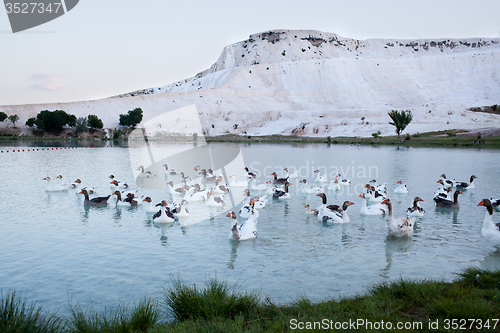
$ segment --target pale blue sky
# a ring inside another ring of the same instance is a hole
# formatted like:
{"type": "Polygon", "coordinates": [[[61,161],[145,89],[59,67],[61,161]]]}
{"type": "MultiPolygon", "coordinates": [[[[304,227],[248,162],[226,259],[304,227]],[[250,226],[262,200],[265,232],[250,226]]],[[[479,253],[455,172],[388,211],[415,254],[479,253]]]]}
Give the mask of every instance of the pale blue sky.
{"type": "Polygon", "coordinates": [[[445,38],[500,37],[500,0],[387,0],[305,1],[291,0],[281,1],[177,0],[81,0],[74,9],[57,19],[24,32],[13,34],[5,10],[0,9],[0,105],[75,101],[104,98],[138,89],[164,85],[192,76],[208,67],[216,61],[224,46],[246,39],[250,34],[273,29],[311,29],[336,33],[342,36],[359,39],[376,38],[445,38]]]}

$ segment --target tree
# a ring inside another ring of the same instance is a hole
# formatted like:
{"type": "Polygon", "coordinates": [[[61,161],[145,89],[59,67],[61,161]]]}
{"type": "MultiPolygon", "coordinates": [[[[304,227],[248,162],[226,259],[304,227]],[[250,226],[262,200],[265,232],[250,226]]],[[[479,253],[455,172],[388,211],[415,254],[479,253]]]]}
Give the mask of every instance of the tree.
{"type": "Polygon", "coordinates": [[[393,121],[388,123],[396,127],[395,130],[399,139],[401,133],[407,126],[412,120],[412,114],[410,110],[402,111],[393,110],[390,112],[388,112],[388,114],[392,120],[393,121]]]}
{"type": "Polygon", "coordinates": [[[44,110],[37,114],[37,118],[35,124],[38,128],[46,131],[51,132],[57,133],[61,131],[65,125],[69,125],[71,127],[76,127],[76,116],[68,114],[62,110],[58,110],[52,111],[44,110]]]}
{"type": "Polygon", "coordinates": [[[102,129],[103,127],[103,123],[101,119],[100,119],[95,115],[88,115],[88,127],[92,128],[93,129],[102,129]]]}
{"type": "Polygon", "coordinates": [[[25,125],[29,126],[30,128],[34,126],[36,121],[36,118],[32,117],[33,118],[29,118],[26,122],[25,125]]]}
{"type": "Polygon", "coordinates": [[[7,114],[3,113],[5,112],[0,112],[0,122],[3,122],[6,118],[7,120],[7,114]]]}
{"type": "Polygon", "coordinates": [[[119,125],[122,126],[130,126],[131,128],[135,128],[135,126],[141,122],[143,117],[143,112],[141,108],[136,108],[133,110],[129,110],[127,114],[120,114],[119,119],[119,125]]]}
{"type": "Polygon", "coordinates": [[[75,127],[75,134],[77,135],[84,132],[88,131],[88,118],[84,117],[80,117],[78,118],[77,118],[75,127]]]}
{"type": "Polygon", "coordinates": [[[13,114],[15,115],[11,115],[7,118],[13,123],[14,129],[15,127],[15,123],[19,120],[19,116],[18,118],[17,114],[13,114]]]}

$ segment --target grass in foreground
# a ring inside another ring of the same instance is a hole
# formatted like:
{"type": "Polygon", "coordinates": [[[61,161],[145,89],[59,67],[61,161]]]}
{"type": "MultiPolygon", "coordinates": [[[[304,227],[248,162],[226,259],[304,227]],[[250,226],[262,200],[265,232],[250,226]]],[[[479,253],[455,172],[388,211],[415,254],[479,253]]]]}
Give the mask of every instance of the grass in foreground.
{"type": "Polygon", "coordinates": [[[121,307],[108,313],[99,314],[76,307],[71,310],[72,318],[66,320],[50,315],[44,315],[33,305],[27,306],[12,293],[2,298],[0,313],[0,332],[144,332],[153,333],[176,332],[279,332],[333,330],[345,332],[445,332],[500,332],[500,271],[490,272],[475,268],[469,268],[457,274],[457,279],[451,283],[440,281],[414,281],[399,279],[389,283],[377,284],[369,288],[366,294],[323,301],[314,303],[303,297],[289,304],[278,306],[267,299],[263,301],[256,293],[244,293],[226,283],[211,278],[204,288],[184,285],[180,280],[173,281],[172,288],[164,289],[163,309],[148,300],[142,301],[131,310],[121,307]],[[161,311],[174,315],[174,321],[169,323],[158,323],[161,311]]]}

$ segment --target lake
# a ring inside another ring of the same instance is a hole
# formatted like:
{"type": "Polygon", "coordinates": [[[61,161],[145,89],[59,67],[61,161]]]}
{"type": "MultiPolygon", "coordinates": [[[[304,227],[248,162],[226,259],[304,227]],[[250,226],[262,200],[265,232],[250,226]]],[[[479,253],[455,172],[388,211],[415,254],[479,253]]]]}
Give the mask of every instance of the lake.
{"type": "MultiPolygon", "coordinates": [[[[468,266],[496,269],[500,268],[500,252],[481,237],[480,232],[486,209],[476,206],[483,198],[500,196],[500,150],[423,148],[306,144],[241,144],[211,143],[209,151],[184,143],[146,146],[142,144],[125,147],[71,147],[71,143],[43,144],[17,143],[16,148],[2,142],[0,157],[3,175],[0,179],[0,287],[3,291],[14,290],[43,306],[45,310],[58,310],[60,315],[68,315],[68,304],[92,306],[98,311],[124,303],[138,302],[143,297],[162,298],[162,288],[171,285],[172,278],[203,285],[207,278],[214,277],[238,284],[242,290],[255,290],[279,303],[287,303],[303,295],[315,300],[363,293],[371,284],[400,278],[453,280],[455,273],[468,266]],[[243,188],[233,187],[224,208],[208,209],[203,202],[189,202],[190,218],[170,224],[155,225],[142,207],[83,207],[83,196],[76,190],[49,193],[43,177],[62,175],[65,182],[82,179],[82,185],[96,186],[100,195],[111,195],[110,175],[127,182],[142,195],[150,196],[154,203],[171,198],[165,183],[169,180],[179,184],[180,176],[166,173],[161,165],[168,161],[169,169],[187,165],[183,171],[195,178],[195,160],[181,159],[190,151],[206,156],[201,159],[204,168],[225,166],[226,176],[234,173],[238,181],[245,177],[244,166],[257,173],[258,185],[272,179],[270,175],[275,170],[280,176],[285,167],[300,174],[290,187],[291,200],[283,201],[270,198],[265,208],[259,211],[257,239],[236,242],[228,238],[232,222],[225,216],[230,209],[240,209],[243,188]],[[361,200],[357,195],[371,178],[387,185],[396,216],[403,216],[415,196],[421,196],[426,215],[416,223],[413,237],[404,239],[388,238],[384,217],[359,215],[361,200]],[[341,204],[345,199],[356,203],[347,210],[352,222],[345,224],[329,224],[305,214],[305,203],[317,208],[321,201],[320,197],[300,193],[302,177],[313,184],[317,168],[330,179],[337,173],[351,179],[352,185],[338,192],[326,191],[329,203],[341,204]],[[442,173],[458,180],[468,180],[474,173],[476,188],[467,190],[459,198],[460,210],[434,208],[432,197],[442,173]],[[399,179],[408,185],[409,194],[397,195],[393,191],[399,179]],[[153,176],[145,179],[136,169],[142,164],[147,166],[152,164],[153,176]]],[[[497,210],[492,219],[499,222],[497,210]]]]}

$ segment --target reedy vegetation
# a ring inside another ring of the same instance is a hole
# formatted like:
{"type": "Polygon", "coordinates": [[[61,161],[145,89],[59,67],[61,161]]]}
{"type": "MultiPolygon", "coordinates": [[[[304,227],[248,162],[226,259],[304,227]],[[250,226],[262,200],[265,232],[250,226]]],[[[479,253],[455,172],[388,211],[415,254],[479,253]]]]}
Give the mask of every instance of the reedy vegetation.
{"type": "MultiPolygon", "coordinates": [[[[436,281],[413,281],[401,278],[391,282],[376,284],[369,288],[365,294],[322,301],[314,303],[304,297],[285,305],[276,305],[267,298],[262,301],[259,295],[253,292],[243,294],[237,287],[212,279],[208,280],[205,288],[187,285],[178,280],[172,280],[172,286],[163,290],[164,300],[156,304],[147,298],[130,309],[121,304],[117,309],[98,314],[91,310],[84,311],[77,305],[70,308],[71,318],[67,319],[60,318],[53,314],[45,314],[34,304],[27,305],[13,291],[2,297],[0,307],[0,332],[82,332],[145,332],[152,333],[175,332],[280,332],[293,331],[291,321],[321,323],[325,319],[334,323],[362,319],[373,322],[410,323],[421,322],[421,332],[463,332],[459,329],[445,330],[445,319],[480,319],[485,323],[489,319],[490,328],[478,329],[467,322],[468,331],[500,331],[500,323],[493,329],[500,310],[500,271],[492,272],[476,268],[468,268],[456,275],[456,280],[452,282],[436,281]],[[439,330],[429,329],[429,321],[439,321],[439,330]],[[159,322],[159,318],[172,315],[174,320],[170,322],[159,322]]],[[[341,331],[371,331],[363,326],[356,330],[346,329],[341,331]]],[[[376,330],[391,332],[397,331],[394,326],[392,330],[376,330]]]]}

